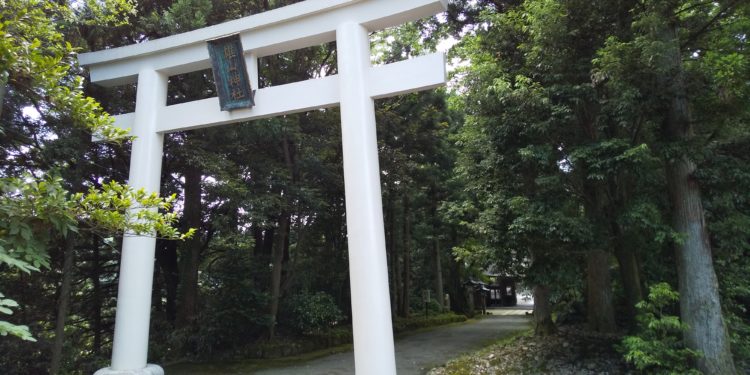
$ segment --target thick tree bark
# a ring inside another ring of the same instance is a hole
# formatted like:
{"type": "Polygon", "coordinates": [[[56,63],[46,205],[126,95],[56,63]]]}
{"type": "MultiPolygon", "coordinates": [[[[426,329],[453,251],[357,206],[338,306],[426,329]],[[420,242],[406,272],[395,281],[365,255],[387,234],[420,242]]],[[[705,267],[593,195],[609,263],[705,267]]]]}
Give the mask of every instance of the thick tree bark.
{"type": "Polygon", "coordinates": [[[269,339],[273,341],[276,331],[276,324],[279,307],[281,292],[281,283],[285,249],[288,245],[288,241],[290,230],[290,219],[288,214],[285,214],[280,220],[276,246],[274,246],[272,257],[271,287],[270,314],[272,320],[269,329],[269,339]]]}
{"type": "MultiPolygon", "coordinates": [[[[666,174],[672,208],[672,221],[675,231],[683,235],[685,239],[675,244],[680,298],[680,312],[682,321],[689,327],[684,333],[685,342],[688,347],[701,352],[702,356],[698,360],[698,368],[705,374],[728,375],[737,374],[730,348],[729,336],[723,319],[717,278],[715,273],[698,182],[693,177],[697,165],[685,154],[666,161],[666,174]]],[[[670,142],[686,142],[694,137],[679,45],[679,35],[677,22],[673,21],[664,31],[661,37],[672,46],[665,54],[664,64],[668,71],[672,72],[671,80],[665,83],[670,97],[669,106],[663,129],[670,142]]]]}
{"type": "Polygon", "coordinates": [[[704,354],[697,361],[699,369],[706,374],[736,374],[727,331],[722,314],[717,278],[714,270],[711,249],[706,231],[704,217],[699,188],[691,176],[695,169],[695,165],[685,158],[671,162],[667,167],[667,173],[672,201],[674,230],[686,236],[684,241],[675,245],[680,297],[680,311],[682,320],[689,328],[684,333],[684,338],[688,347],[704,354]]]}
{"type": "Polygon", "coordinates": [[[253,237],[254,241],[253,254],[254,256],[258,256],[262,254],[263,244],[263,230],[257,224],[253,223],[251,230],[253,237]]]}
{"type": "Polygon", "coordinates": [[[164,284],[166,295],[166,300],[164,308],[167,321],[175,323],[177,315],[177,303],[179,279],[177,249],[177,241],[161,240],[157,242],[157,248],[156,259],[160,269],[164,284]]]}
{"type": "Polygon", "coordinates": [[[62,350],[64,345],[65,335],[65,325],[69,312],[71,285],[73,276],[74,250],[74,241],[71,237],[65,240],[64,253],[64,257],[62,273],[62,279],[59,296],[57,314],[56,319],[55,336],[53,344],[50,368],[50,374],[55,375],[60,372],[62,360],[62,350]]]}
{"type": "MultiPolygon", "coordinates": [[[[275,331],[282,290],[282,280],[284,264],[289,258],[289,245],[291,229],[291,219],[290,210],[292,209],[293,201],[291,195],[287,189],[283,189],[286,207],[282,212],[279,221],[277,242],[272,251],[271,293],[270,308],[271,324],[269,328],[269,339],[273,341],[276,331],[275,331]]],[[[290,187],[296,185],[299,179],[299,174],[296,163],[295,152],[292,142],[286,134],[281,142],[285,165],[290,173],[291,179],[288,183],[290,187]]]]}
{"type": "Polygon", "coordinates": [[[444,303],[443,298],[444,291],[443,290],[442,265],[441,264],[440,243],[438,237],[433,240],[433,260],[434,272],[435,276],[433,280],[433,287],[435,294],[435,299],[439,302],[440,306],[440,311],[442,311],[444,303]]]}
{"type": "MultiPolygon", "coordinates": [[[[632,195],[635,188],[632,175],[623,172],[613,178],[609,178],[607,182],[608,188],[608,195],[612,198],[612,202],[609,206],[606,217],[609,221],[611,244],[612,249],[618,264],[618,268],[624,296],[624,310],[620,317],[630,329],[635,329],[637,310],[636,305],[643,300],[643,287],[641,275],[641,263],[635,248],[624,237],[622,228],[617,219],[622,216],[624,208],[632,199],[632,195]]],[[[633,145],[637,144],[634,138],[633,145]]]]}
{"type": "MultiPolygon", "coordinates": [[[[465,289],[462,284],[466,279],[464,273],[464,267],[453,257],[447,257],[446,259],[449,276],[447,279],[447,291],[449,295],[450,310],[456,312],[463,312],[467,311],[465,289]]],[[[451,228],[448,240],[449,245],[458,243],[458,234],[456,228],[451,228]]]]}
{"type": "Polygon", "coordinates": [[[586,194],[585,205],[585,213],[589,223],[593,229],[595,246],[600,247],[589,250],[586,255],[586,263],[587,319],[591,330],[602,332],[614,332],[616,328],[613,301],[613,297],[609,264],[610,254],[606,251],[611,245],[611,229],[608,225],[608,215],[607,208],[611,203],[604,187],[596,182],[587,182],[584,188],[586,194]]]}
{"type": "Polygon", "coordinates": [[[609,269],[609,254],[601,250],[590,250],[587,255],[587,309],[589,328],[594,331],[601,332],[614,332],[616,328],[614,314],[611,286],[611,279],[609,269]]]}
{"type": "Polygon", "coordinates": [[[397,262],[395,250],[395,235],[394,231],[395,227],[394,222],[394,207],[393,200],[388,200],[385,213],[386,227],[386,246],[388,258],[389,280],[389,284],[391,300],[391,316],[396,316],[398,309],[398,293],[396,267],[397,262]]]}
{"type": "Polygon", "coordinates": [[[400,316],[408,318],[410,313],[410,299],[411,277],[411,219],[410,204],[408,196],[404,194],[403,201],[403,236],[402,240],[403,270],[403,281],[402,302],[400,316]]]}
{"type": "MultiPolygon", "coordinates": [[[[203,245],[201,236],[197,235],[181,244],[180,267],[179,309],[177,313],[176,322],[177,327],[185,327],[191,324],[195,320],[197,313],[198,285],[198,277],[200,261],[200,255],[203,245]]],[[[202,217],[201,186],[202,172],[197,166],[188,165],[184,174],[185,181],[184,186],[184,228],[199,228],[202,224],[202,217]]]]}
{"type": "Polygon", "coordinates": [[[93,344],[92,349],[96,357],[100,354],[102,343],[102,305],[103,301],[102,294],[102,290],[100,278],[101,265],[100,264],[101,251],[98,237],[94,236],[92,242],[92,272],[90,276],[92,284],[92,307],[93,311],[92,318],[93,344]]]}
{"type": "MultiPolygon", "coordinates": [[[[550,289],[548,285],[535,283],[532,290],[534,300],[533,321],[535,335],[540,336],[547,336],[556,332],[556,326],[552,318],[552,305],[550,302],[550,289]]],[[[532,247],[530,248],[531,268],[533,270],[538,274],[542,268],[540,263],[546,260],[546,255],[532,247]]]]}
{"type": "MultiPolygon", "coordinates": [[[[392,254],[393,258],[394,292],[395,305],[396,312],[400,317],[403,304],[403,296],[402,279],[401,254],[402,250],[399,248],[401,244],[400,238],[396,234],[396,220],[395,209],[394,212],[394,216],[391,223],[394,227],[392,254]]],[[[403,233],[399,234],[403,237],[403,233]]]]}
{"type": "Polygon", "coordinates": [[[640,270],[637,258],[635,252],[631,249],[626,249],[620,241],[614,244],[615,255],[618,264],[625,297],[626,319],[630,325],[634,322],[637,311],[635,305],[644,299],[641,286],[640,270]]]}
{"type": "MultiPolygon", "coordinates": [[[[583,185],[585,215],[593,234],[592,247],[586,252],[586,299],[587,307],[586,312],[589,329],[599,332],[614,332],[616,328],[610,270],[609,263],[610,255],[607,251],[611,249],[612,243],[612,235],[609,217],[612,213],[612,200],[606,189],[606,185],[600,182],[588,180],[589,166],[582,162],[579,169],[583,185]]],[[[591,141],[598,141],[598,134],[592,118],[581,122],[586,129],[591,141]]]]}
{"type": "Polygon", "coordinates": [[[271,227],[265,228],[259,226],[259,224],[253,223],[253,235],[255,240],[254,249],[254,256],[263,258],[266,257],[270,257],[273,251],[274,242],[275,234],[275,229],[271,227]]]}
{"type": "MultiPolygon", "coordinates": [[[[163,296],[162,292],[161,283],[161,276],[162,272],[161,268],[158,263],[158,259],[156,259],[154,265],[153,273],[152,278],[151,308],[154,313],[160,314],[164,312],[163,296]]],[[[158,248],[158,244],[157,244],[155,248],[158,248]]]]}
{"type": "Polygon", "coordinates": [[[534,307],[533,313],[534,323],[534,331],[536,336],[547,336],[556,333],[556,327],[552,319],[552,306],[549,300],[550,296],[550,291],[548,286],[538,284],[533,287],[534,307]]]}

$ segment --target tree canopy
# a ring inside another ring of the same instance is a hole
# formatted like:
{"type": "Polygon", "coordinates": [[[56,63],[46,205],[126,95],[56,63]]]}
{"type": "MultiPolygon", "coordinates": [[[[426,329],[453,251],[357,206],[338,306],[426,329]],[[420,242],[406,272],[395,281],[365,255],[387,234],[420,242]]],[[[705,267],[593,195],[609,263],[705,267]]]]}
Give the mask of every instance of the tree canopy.
{"type": "MultiPolygon", "coordinates": [[[[375,101],[392,312],[396,320],[423,311],[422,291],[432,291],[431,310],[442,311],[448,293],[451,311],[471,315],[481,305],[471,283],[512,279],[535,297],[535,334],[550,335],[558,325],[586,321],[587,330],[625,334],[623,356],[642,372],[697,371],[709,374],[736,374],[750,358],[750,262],[750,159],[750,58],[747,44],[750,6],[741,0],[697,1],[480,0],[451,2],[446,14],[371,34],[373,63],[394,62],[435,50],[446,39],[457,43],[449,51],[452,81],[448,88],[375,101]]],[[[290,353],[307,343],[346,341],[351,316],[340,122],[337,107],[222,127],[179,132],[165,136],[161,196],[126,186],[131,139],[108,115],[133,111],[136,85],[103,88],[85,82],[86,72],[76,65],[76,53],[133,44],[224,22],[297,2],[214,0],[84,1],[0,0],[0,247],[0,349],[0,366],[10,373],[90,373],[107,363],[112,344],[121,237],[136,234],[157,236],[149,358],[156,362],[183,358],[290,353]]],[[[336,45],[330,43],[259,59],[260,88],[337,74],[336,45]]],[[[169,77],[168,105],[216,96],[210,69],[169,77]]]]}

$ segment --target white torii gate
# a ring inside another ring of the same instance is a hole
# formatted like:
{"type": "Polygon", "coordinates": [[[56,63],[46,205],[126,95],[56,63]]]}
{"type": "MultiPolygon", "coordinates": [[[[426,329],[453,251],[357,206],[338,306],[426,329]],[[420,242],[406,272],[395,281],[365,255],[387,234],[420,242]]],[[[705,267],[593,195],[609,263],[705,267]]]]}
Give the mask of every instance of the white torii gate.
{"type": "MultiPolygon", "coordinates": [[[[117,126],[129,128],[134,136],[129,176],[129,185],[158,193],[160,185],[163,137],[166,133],[281,115],[340,105],[341,118],[355,361],[356,373],[384,375],[396,373],[385,246],[374,105],[374,99],[437,87],[445,83],[445,60],[443,54],[438,53],[378,67],[371,67],[369,33],[445,11],[447,0],[308,0],[289,6],[177,35],[133,45],[78,55],[80,64],[89,68],[91,80],[107,87],[138,82],[135,112],[116,116],[117,126]],[[206,41],[230,34],[240,35],[253,88],[258,88],[257,58],[334,41],[337,43],[338,75],[260,89],[255,95],[256,107],[228,112],[220,110],[218,97],[166,106],[168,76],[208,69],[210,64],[206,41]]],[[[159,366],[147,363],[148,341],[155,245],[154,237],[125,236],[123,243],[111,367],[97,371],[96,375],[160,375],[164,372],[159,366]]]]}

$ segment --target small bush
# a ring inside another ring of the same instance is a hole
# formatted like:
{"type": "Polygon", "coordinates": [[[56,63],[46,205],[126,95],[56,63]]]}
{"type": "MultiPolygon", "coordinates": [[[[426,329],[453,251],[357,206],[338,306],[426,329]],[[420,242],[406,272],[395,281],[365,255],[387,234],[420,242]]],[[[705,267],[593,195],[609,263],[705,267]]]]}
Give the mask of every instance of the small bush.
{"type": "Polygon", "coordinates": [[[334,327],[347,318],[336,304],[332,296],[324,292],[318,292],[314,294],[302,293],[293,296],[285,302],[286,310],[289,313],[284,314],[284,323],[299,332],[306,335],[317,334],[324,332],[334,327]]]}
{"type": "Polygon", "coordinates": [[[637,304],[638,314],[637,318],[638,332],[635,336],[626,336],[623,340],[619,349],[623,352],[626,361],[645,373],[652,374],[701,374],[691,365],[700,354],[685,347],[682,341],[682,333],[686,327],[677,316],[667,314],[679,299],[679,294],[666,283],[660,283],[651,287],[648,299],[637,304]]]}
{"type": "MultiPolygon", "coordinates": [[[[419,298],[413,297],[410,304],[410,313],[414,315],[421,314],[423,315],[425,311],[425,303],[420,294],[419,298]]],[[[443,307],[438,300],[433,297],[426,303],[428,312],[430,315],[439,314],[443,312],[443,307]]]]}
{"type": "Polygon", "coordinates": [[[395,333],[398,333],[423,328],[448,324],[458,322],[466,321],[466,316],[452,313],[444,313],[446,314],[432,315],[426,317],[423,315],[415,315],[409,318],[396,318],[393,322],[393,329],[395,333]]]}

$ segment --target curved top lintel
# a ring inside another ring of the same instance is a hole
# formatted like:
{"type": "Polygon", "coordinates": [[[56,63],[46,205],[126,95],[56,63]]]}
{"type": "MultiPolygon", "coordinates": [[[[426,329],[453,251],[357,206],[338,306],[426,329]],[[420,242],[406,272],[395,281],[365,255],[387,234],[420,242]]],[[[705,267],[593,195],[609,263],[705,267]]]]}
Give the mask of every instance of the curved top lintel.
{"type": "Polygon", "coordinates": [[[363,0],[307,0],[287,6],[256,14],[195,30],[162,38],[142,42],[137,44],[80,54],[78,56],[79,63],[84,66],[107,63],[116,60],[126,59],[160,52],[233,34],[260,28],[268,27],[278,23],[292,21],[299,18],[307,17],[343,6],[362,1],[363,0]]]}
{"type": "Polygon", "coordinates": [[[89,68],[91,81],[108,86],[134,82],[140,69],[153,69],[169,75],[181,74],[209,68],[208,54],[203,42],[230,34],[240,34],[245,52],[253,52],[256,57],[260,57],[320,44],[335,40],[335,28],[343,21],[356,21],[374,31],[430,16],[445,10],[447,6],[447,0],[307,0],[284,7],[184,33],[127,46],[80,54],[78,58],[80,64],[89,68]]]}

